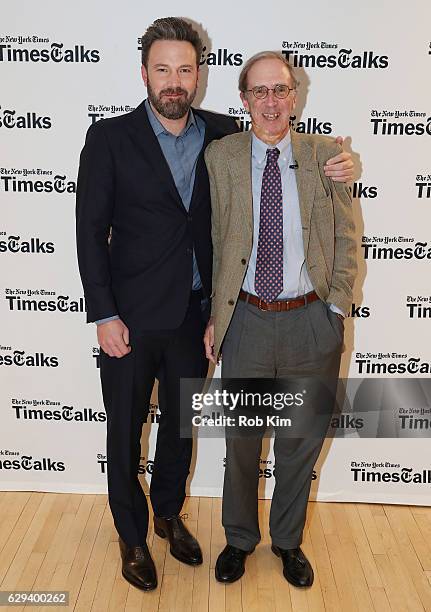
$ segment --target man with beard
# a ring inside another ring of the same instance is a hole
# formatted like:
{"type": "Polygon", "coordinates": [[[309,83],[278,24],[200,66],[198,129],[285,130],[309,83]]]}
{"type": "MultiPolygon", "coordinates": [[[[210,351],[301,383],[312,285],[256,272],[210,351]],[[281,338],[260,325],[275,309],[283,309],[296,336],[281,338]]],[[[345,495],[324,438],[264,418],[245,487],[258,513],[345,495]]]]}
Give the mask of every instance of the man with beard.
{"type": "MultiPolygon", "coordinates": [[[[109,502],[119,536],[124,578],[139,588],[149,590],[157,587],[156,570],[146,543],[148,524],[148,503],[138,479],[141,429],[147,417],[154,380],[159,380],[159,405],[161,411],[150,491],[156,535],[168,538],[172,555],[184,563],[195,565],[202,563],[202,554],[196,539],[189,533],[180,516],[191,459],[192,440],[179,437],[180,378],[205,378],[208,366],[202,340],[209,313],[212,259],[210,220],[211,216],[209,185],[203,152],[208,143],[239,130],[234,120],[217,114],[190,108],[196,92],[202,43],[197,32],[181,18],[164,18],[155,21],[142,38],[142,77],[148,91],[148,98],[129,114],[97,122],[89,129],[80,162],[77,197],[77,242],[79,266],[87,304],[88,322],[97,322],[103,397],[107,416],[107,463],[109,502]]],[[[347,152],[334,159],[328,172],[338,174],[340,181],[350,180],[352,163],[347,152]]]]}

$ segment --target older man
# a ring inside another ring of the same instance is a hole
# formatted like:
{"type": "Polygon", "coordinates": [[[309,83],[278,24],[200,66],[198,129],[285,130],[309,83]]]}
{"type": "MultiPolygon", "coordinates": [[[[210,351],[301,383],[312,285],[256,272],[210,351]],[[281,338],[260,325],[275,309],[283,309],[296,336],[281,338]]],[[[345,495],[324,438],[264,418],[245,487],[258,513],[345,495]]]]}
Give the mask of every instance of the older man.
{"type": "MultiPolygon", "coordinates": [[[[210,144],[205,154],[210,180],[212,204],[212,233],[214,254],[212,315],[205,334],[206,356],[215,363],[222,347],[222,378],[284,379],[297,376],[324,377],[336,385],[343,338],[343,317],[350,307],[356,268],[356,246],[350,193],[345,184],[335,183],[324,175],[325,161],[339,151],[339,146],[327,137],[294,133],[289,130],[289,120],[296,103],[296,79],[292,68],[282,55],[274,52],[263,52],[252,57],[243,67],[239,81],[240,97],[252,120],[252,133],[233,134],[210,144]]],[[[270,525],[273,552],[282,559],[285,578],[297,587],[312,586],[314,571],[300,548],[313,469],[325,435],[289,439],[276,431],[274,446],[276,483],[271,506],[270,525]]],[[[259,459],[264,429],[247,438],[227,434],[226,463],[223,499],[223,521],[227,543],[216,564],[216,578],[222,582],[234,582],[244,573],[246,555],[252,552],[260,539],[257,505],[259,459]]],[[[319,401],[306,406],[311,424],[316,418],[319,401]]]]}

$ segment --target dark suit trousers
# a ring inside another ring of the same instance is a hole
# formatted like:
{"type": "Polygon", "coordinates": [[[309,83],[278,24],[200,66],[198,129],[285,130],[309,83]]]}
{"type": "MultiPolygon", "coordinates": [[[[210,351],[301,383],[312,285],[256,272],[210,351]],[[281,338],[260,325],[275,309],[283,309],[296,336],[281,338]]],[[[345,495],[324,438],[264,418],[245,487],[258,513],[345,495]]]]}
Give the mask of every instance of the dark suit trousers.
{"type": "Polygon", "coordinates": [[[148,526],[148,508],[146,498],[138,478],[138,471],[141,455],[140,442],[142,427],[148,416],[150,399],[155,379],[159,379],[159,406],[161,414],[157,437],[157,442],[150,488],[150,496],[155,516],[167,517],[179,513],[185,498],[185,487],[190,467],[192,448],[192,438],[180,438],[180,378],[206,377],[208,364],[204,351],[203,338],[205,322],[200,303],[201,292],[192,292],[189,306],[183,324],[175,330],[146,331],[134,339],[131,333],[130,342],[132,349],[129,354],[121,358],[110,357],[102,351],[100,362],[102,389],[107,418],[107,467],[109,502],[117,531],[127,545],[133,546],[145,543],[148,526]]]}
{"type": "MultiPolygon", "coordinates": [[[[306,306],[285,312],[263,312],[254,306],[238,300],[222,349],[222,378],[268,379],[272,385],[283,379],[305,380],[306,400],[295,418],[297,423],[303,423],[302,437],[288,437],[285,428],[274,428],[275,484],[270,511],[270,533],[273,544],[283,548],[295,548],[301,544],[313,469],[321,449],[330,419],[337,382],[343,338],[343,322],[320,300],[306,306]]],[[[252,550],[260,540],[258,516],[258,499],[259,465],[264,429],[255,428],[251,437],[239,437],[236,431],[226,431],[226,465],[224,482],[222,519],[228,543],[244,550],[252,550]]]]}

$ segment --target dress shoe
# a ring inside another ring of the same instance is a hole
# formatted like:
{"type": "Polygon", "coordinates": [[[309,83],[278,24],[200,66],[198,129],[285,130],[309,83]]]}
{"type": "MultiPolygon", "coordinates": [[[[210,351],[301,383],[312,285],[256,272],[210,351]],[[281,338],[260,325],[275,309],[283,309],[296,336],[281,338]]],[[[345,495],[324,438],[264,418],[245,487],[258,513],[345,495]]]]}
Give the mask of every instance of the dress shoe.
{"type": "Polygon", "coordinates": [[[168,538],[170,545],[170,553],[178,560],[189,565],[197,565],[202,564],[202,553],[199,544],[183,523],[182,517],[177,515],[168,518],[158,517],[154,516],[154,528],[155,532],[159,537],[168,538]]]}
{"type": "Polygon", "coordinates": [[[139,546],[128,547],[120,538],[119,541],[120,549],[122,560],[122,574],[125,579],[134,586],[143,590],[154,590],[157,586],[157,576],[155,566],[146,544],[139,546]]]}
{"type": "Polygon", "coordinates": [[[272,544],[271,550],[279,557],[281,557],[283,564],[283,574],[287,581],[297,587],[309,587],[313,584],[314,574],[311,565],[300,548],[288,549],[282,549],[272,544]]]}
{"type": "Polygon", "coordinates": [[[247,555],[252,553],[255,550],[245,551],[230,545],[227,545],[220,554],[216,562],[215,573],[216,578],[219,582],[230,583],[237,581],[244,574],[245,568],[245,560],[247,555]]]}

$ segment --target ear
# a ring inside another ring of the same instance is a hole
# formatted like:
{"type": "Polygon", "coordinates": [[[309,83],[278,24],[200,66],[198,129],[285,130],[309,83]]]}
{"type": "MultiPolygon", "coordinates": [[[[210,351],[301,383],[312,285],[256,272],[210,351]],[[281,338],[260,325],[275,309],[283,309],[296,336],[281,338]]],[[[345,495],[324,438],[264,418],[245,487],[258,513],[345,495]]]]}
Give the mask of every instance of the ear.
{"type": "Polygon", "coordinates": [[[148,80],[148,74],[145,66],[143,64],[141,67],[141,73],[143,81],[145,85],[146,86],[147,86],[148,80]]]}
{"type": "Polygon", "coordinates": [[[247,98],[245,93],[244,92],[240,92],[240,98],[242,102],[245,109],[249,112],[249,106],[247,98]]]}

